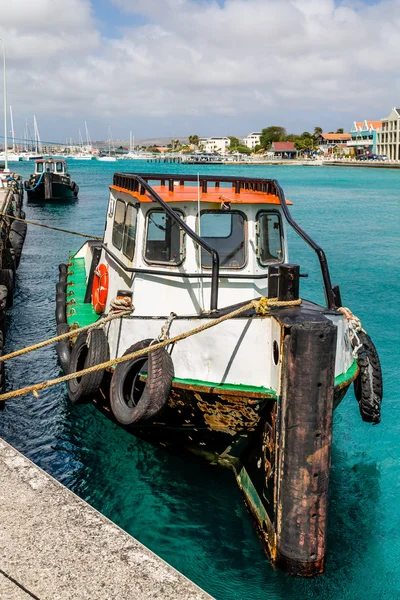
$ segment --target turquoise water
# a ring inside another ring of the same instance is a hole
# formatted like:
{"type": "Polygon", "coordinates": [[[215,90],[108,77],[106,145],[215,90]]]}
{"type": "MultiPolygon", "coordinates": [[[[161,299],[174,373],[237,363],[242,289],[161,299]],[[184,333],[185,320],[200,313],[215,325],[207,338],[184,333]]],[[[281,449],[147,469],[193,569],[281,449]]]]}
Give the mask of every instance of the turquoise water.
{"type": "MultiPolygon", "coordinates": [[[[0,416],[0,435],[19,450],[218,599],[287,600],[308,598],[366,600],[400,597],[400,504],[399,499],[400,465],[399,352],[400,242],[400,171],[322,167],[236,166],[202,166],[202,172],[251,175],[277,178],[293,203],[292,212],[297,221],[326,249],[333,282],[341,285],[343,303],[359,316],[378,348],[384,372],[384,400],[381,424],[375,427],[362,422],[352,390],[335,413],[331,488],[329,548],[326,574],[311,581],[299,580],[273,570],[266,559],[231,473],[154,447],[139,440],[108,421],[92,405],[72,406],[62,386],[41,392],[39,401],[32,396],[9,401],[0,416]]],[[[30,226],[17,276],[18,285],[13,308],[8,321],[7,351],[53,336],[55,330],[55,284],[58,279],[58,264],[67,260],[68,249],[76,249],[82,244],[79,238],[30,226]]],[[[26,204],[27,219],[102,236],[110,182],[114,171],[176,171],[178,166],[123,161],[116,163],[70,162],[70,172],[80,187],[79,201],[61,206],[26,204]]],[[[60,375],[54,348],[47,348],[8,363],[7,390],[60,375]]],[[[314,254],[299,240],[290,235],[291,261],[299,263],[310,278],[301,280],[303,297],[323,301],[321,282],[314,254]]],[[[32,165],[20,163],[17,170],[27,177],[32,165]]],[[[185,167],[184,171],[197,173],[200,167],[185,167]]]]}

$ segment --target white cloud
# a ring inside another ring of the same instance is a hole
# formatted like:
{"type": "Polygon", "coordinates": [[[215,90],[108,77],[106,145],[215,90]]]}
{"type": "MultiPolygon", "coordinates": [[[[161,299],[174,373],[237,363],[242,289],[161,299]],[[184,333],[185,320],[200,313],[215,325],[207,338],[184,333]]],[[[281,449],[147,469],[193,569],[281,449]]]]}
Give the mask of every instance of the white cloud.
{"type": "Polygon", "coordinates": [[[114,6],[130,17],[138,14],[147,24],[121,30],[119,38],[101,37],[89,0],[11,0],[0,0],[0,35],[6,40],[9,65],[8,83],[14,112],[44,114],[91,115],[101,117],[149,117],[225,115],[240,119],[242,113],[267,114],[269,110],[281,110],[283,125],[286,111],[308,110],[347,111],[349,122],[357,118],[379,118],[389,112],[400,92],[397,59],[400,48],[400,0],[382,0],[374,5],[347,1],[339,4],[331,0],[226,0],[223,6],[212,0],[113,0],[114,6]]]}

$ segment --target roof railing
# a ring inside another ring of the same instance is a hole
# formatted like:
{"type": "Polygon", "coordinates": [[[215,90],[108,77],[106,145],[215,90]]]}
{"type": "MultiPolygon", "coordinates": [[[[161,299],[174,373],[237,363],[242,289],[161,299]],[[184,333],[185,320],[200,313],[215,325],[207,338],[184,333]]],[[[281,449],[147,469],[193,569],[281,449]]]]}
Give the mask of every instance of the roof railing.
{"type": "Polygon", "coordinates": [[[230,183],[236,194],[240,194],[241,190],[252,191],[273,194],[278,198],[287,222],[296,232],[313,250],[318,258],[323,281],[326,303],[329,309],[335,309],[335,296],[332,286],[328,264],[325,253],[322,249],[300,226],[292,217],[286,202],[283,190],[277,180],[260,178],[237,177],[217,175],[178,174],[164,173],[160,174],[152,173],[115,173],[113,181],[115,186],[144,195],[146,191],[156,203],[162,206],[165,211],[191,238],[211,255],[212,261],[211,310],[217,310],[219,267],[219,257],[217,251],[194,232],[157,193],[150,185],[149,181],[158,181],[164,187],[168,181],[168,190],[173,193],[177,180],[181,186],[188,182],[193,182],[200,185],[203,193],[207,192],[208,184],[213,183],[215,187],[219,188],[221,183],[230,183]]]}

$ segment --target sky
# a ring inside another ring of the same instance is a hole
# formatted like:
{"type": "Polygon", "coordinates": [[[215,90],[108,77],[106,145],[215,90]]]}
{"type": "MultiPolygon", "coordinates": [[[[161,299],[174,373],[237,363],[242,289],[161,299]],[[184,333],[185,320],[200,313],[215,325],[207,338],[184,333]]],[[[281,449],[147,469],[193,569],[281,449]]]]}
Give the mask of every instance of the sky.
{"type": "MultiPolygon", "coordinates": [[[[400,0],[0,0],[0,36],[6,45],[8,101],[12,106],[16,138],[22,136],[26,119],[32,132],[33,114],[37,120],[41,138],[45,140],[64,141],[66,137],[76,139],[86,120],[92,140],[106,139],[109,124],[114,139],[128,139],[131,130],[136,139],[163,137],[242,135],[273,125],[284,126],[289,134],[312,130],[317,126],[329,131],[342,127],[348,131],[355,120],[376,120],[388,116],[393,106],[400,104],[400,0]]],[[[0,99],[3,84],[0,76],[0,99]]]]}

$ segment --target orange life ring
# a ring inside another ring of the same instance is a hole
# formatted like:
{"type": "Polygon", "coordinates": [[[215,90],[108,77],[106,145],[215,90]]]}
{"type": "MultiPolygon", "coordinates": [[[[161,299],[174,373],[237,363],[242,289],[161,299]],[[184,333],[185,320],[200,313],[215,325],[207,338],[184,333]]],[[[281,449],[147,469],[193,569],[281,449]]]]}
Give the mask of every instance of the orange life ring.
{"type": "Polygon", "coordinates": [[[109,283],[108,268],[105,264],[99,264],[94,273],[94,277],[92,287],[92,304],[94,309],[97,314],[103,313],[105,309],[107,300],[109,283]]]}

